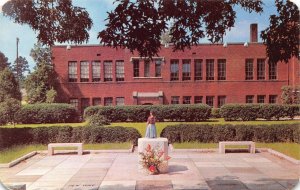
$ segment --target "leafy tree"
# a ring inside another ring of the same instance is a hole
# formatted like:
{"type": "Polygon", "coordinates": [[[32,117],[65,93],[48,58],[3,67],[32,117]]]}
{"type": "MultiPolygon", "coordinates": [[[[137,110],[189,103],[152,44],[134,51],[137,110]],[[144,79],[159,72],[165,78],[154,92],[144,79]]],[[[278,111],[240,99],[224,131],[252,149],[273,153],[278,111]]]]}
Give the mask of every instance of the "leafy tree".
{"type": "Polygon", "coordinates": [[[300,27],[299,16],[299,10],[297,6],[293,3],[288,0],[287,1],[281,0],[275,0],[277,9],[279,15],[270,15],[270,26],[263,31],[262,30],[261,36],[263,40],[267,47],[266,51],[269,58],[269,62],[274,62],[283,61],[287,62],[293,56],[298,57],[299,49],[299,31],[300,27]]]}
{"type": "Polygon", "coordinates": [[[42,64],[48,65],[51,66],[51,50],[49,46],[44,46],[39,42],[35,44],[34,43],[34,47],[35,48],[31,49],[30,56],[32,57],[36,64],[36,67],[38,67],[42,64]]]}
{"type": "Polygon", "coordinates": [[[19,100],[12,98],[7,98],[5,101],[0,103],[0,122],[1,126],[3,124],[11,123],[15,124],[15,113],[21,108],[21,104],[19,100]]]}
{"type": "Polygon", "coordinates": [[[19,88],[19,84],[17,80],[15,78],[14,74],[10,71],[8,67],[1,71],[0,72],[0,102],[6,101],[4,100],[8,98],[12,98],[16,99],[20,101],[21,99],[21,93],[19,88]]]}
{"type": "Polygon", "coordinates": [[[11,67],[13,72],[18,80],[21,82],[24,81],[25,77],[25,72],[30,72],[29,67],[28,61],[27,61],[25,57],[19,56],[18,58],[11,67]]]}
{"type": "Polygon", "coordinates": [[[81,43],[88,40],[89,38],[88,30],[90,30],[92,25],[92,21],[89,16],[88,12],[83,8],[72,5],[72,0],[28,0],[24,1],[16,0],[10,0],[3,5],[2,10],[4,15],[12,19],[15,23],[22,24],[28,24],[33,30],[37,32],[37,38],[42,44],[49,45],[53,45],[55,41],[62,43],[67,42],[81,43]]]}
{"type": "Polygon", "coordinates": [[[0,50],[0,71],[5,70],[3,69],[10,66],[10,63],[8,62],[8,58],[6,57],[5,56],[0,50]]]}
{"type": "Polygon", "coordinates": [[[281,97],[283,105],[284,104],[300,104],[300,86],[296,86],[294,89],[292,86],[283,86],[282,89],[282,93],[281,97]]]}
{"type": "Polygon", "coordinates": [[[46,103],[54,103],[57,96],[57,94],[56,90],[54,90],[53,86],[51,89],[47,91],[46,96],[46,103]]]}

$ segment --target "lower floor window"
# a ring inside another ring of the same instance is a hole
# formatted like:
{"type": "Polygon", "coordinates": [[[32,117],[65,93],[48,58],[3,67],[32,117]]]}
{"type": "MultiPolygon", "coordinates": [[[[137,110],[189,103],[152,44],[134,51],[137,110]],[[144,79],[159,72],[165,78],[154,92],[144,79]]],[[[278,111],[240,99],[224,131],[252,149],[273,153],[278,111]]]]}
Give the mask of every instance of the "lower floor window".
{"type": "Polygon", "coordinates": [[[207,96],[206,99],[206,104],[209,106],[213,107],[214,103],[214,96],[207,96]]]}
{"type": "Polygon", "coordinates": [[[85,111],[83,110],[87,108],[88,106],[89,108],[89,98],[82,98],[81,101],[81,111],[85,111]]]}
{"type": "Polygon", "coordinates": [[[201,104],[202,102],[203,97],[201,96],[195,96],[194,99],[194,103],[197,104],[201,104]]]}
{"type": "Polygon", "coordinates": [[[78,102],[79,104],[78,99],[70,99],[70,104],[76,108],[77,111],[78,109],[78,102]]]}
{"type": "Polygon", "coordinates": [[[179,96],[172,96],[171,99],[171,104],[179,104],[179,96]]]}
{"type": "Polygon", "coordinates": [[[252,95],[246,95],[246,103],[254,103],[254,96],[252,95]]]}
{"type": "Polygon", "coordinates": [[[93,106],[101,105],[101,98],[93,98],[93,106]]]}
{"type": "Polygon", "coordinates": [[[191,96],[183,96],[183,104],[191,104],[191,96]]]}
{"type": "Polygon", "coordinates": [[[258,95],[257,98],[257,103],[265,103],[265,95],[258,95]]]}
{"type": "Polygon", "coordinates": [[[125,101],[124,97],[117,97],[116,100],[116,105],[120,106],[121,105],[125,105],[125,101]]]}
{"type": "Polygon", "coordinates": [[[226,101],[226,96],[218,96],[218,108],[223,107],[221,106],[225,105],[226,101]]]}
{"type": "Polygon", "coordinates": [[[269,98],[269,103],[272,104],[277,103],[277,95],[270,95],[269,98]]]}
{"type": "Polygon", "coordinates": [[[111,97],[105,97],[104,100],[104,106],[112,106],[113,104],[113,98],[111,97]]]}

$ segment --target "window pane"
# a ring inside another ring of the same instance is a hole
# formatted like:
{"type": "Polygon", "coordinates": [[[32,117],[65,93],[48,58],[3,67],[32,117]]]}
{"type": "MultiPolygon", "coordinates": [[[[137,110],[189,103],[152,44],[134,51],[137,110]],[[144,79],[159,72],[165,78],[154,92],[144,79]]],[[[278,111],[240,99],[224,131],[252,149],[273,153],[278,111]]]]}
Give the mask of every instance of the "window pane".
{"type": "Polygon", "coordinates": [[[212,59],[207,59],[206,62],[206,80],[214,80],[214,60],[212,59]]]}
{"type": "Polygon", "coordinates": [[[179,104],[179,96],[172,96],[171,99],[171,104],[179,104]]]}
{"type": "Polygon", "coordinates": [[[88,106],[89,108],[89,98],[82,98],[81,101],[81,110],[83,113],[84,109],[86,109],[88,106]]]}
{"type": "Polygon", "coordinates": [[[101,79],[101,75],[100,77],[101,72],[100,61],[93,61],[92,64],[92,81],[95,82],[99,82],[101,79]]]}
{"type": "Polygon", "coordinates": [[[257,103],[265,103],[265,96],[263,95],[258,95],[257,98],[257,103]]]}
{"type": "Polygon", "coordinates": [[[269,98],[269,102],[270,104],[274,104],[277,103],[277,95],[270,95],[269,98]]]}
{"type": "Polygon", "coordinates": [[[144,77],[150,77],[150,61],[148,60],[144,60],[144,77]]]}
{"type": "Polygon", "coordinates": [[[196,60],[195,61],[195,67],[194,65],[195,69],[194,68],[195,71],[195,80],[202,80],[202,60],[198,59],[196,60]]]}
{"type": "Polygon", "coordinates": [[[105,98],[104,99],[104,106],[112,106],[113,104],[113,98],[111,97],[107,97],[105,98]]]}
{"type": "Polygon", "coordinates": [[[206,104],[212,107],[213,107],[214,103],[214,96],[207,96],[206,99],[206,104]]]}
{"type": "Polygon", "coordinates": [[[246,103],[254,103],[254,96],[252,95],[247,95],[246,98],[246,103]]]}
{"type": "Polygon", "coordinates": [[[218,96],[218,108],[223,107],[221,106],[225,105],[226,101],[226,96],[218,96]]]}
{"type": "Polygon", "coordinates": [[[203,97],[201,96],[197,96],[193,97],[196,98],[194,100],[195,104],[201,104],[203,99],[203,97]]]}
{"type": "Polygon", "coordinates": [[[155,61],[155,77],[161,77],[161,70],[162,60],[158,59],[156,60],[155,61]]]}
{"type": "Polygon", "coordinates": [[[120,60],[121,61],[116,61],[116,81],[124,81],[124,74],[125,76],[124,67],[124,61],[120,60]]]}
{"type": "Polygon", "coordinates": [[[88,82],[89,80],[89,63],[86,61],[82,61],[84,62],[80,62],[80,73],[81,71],[80,76],[80,81],[83,82],[88,82]]]}
{"type": "Polygon", "coordinates": [[[171,68],[170,66],[171,72],[171,81],[179,80],[179,61],[177,60],[171,60],[171,65],[170,63],[171,68]]]}
{"type": "Polygon", "coordinates": [[[246,59],[245,72],[246,77],[244,78],[247,80],[253,80],[253,59],[246,59]]]}
{"type": "Polygon", "coordinates": [[[104,61],[104,81],[112,81],[113,78],[112,73],[112,61],[104,61]]]}
{"type": "Polygon", "coordinates": [[[78,106],[78,99],[70,99],[70,104],[76,108],[77,111],[79,107],[78,106]]]}
{"type": "Polygon", "coordinates": [[[263,59],[258,59],[257,62],[257,79],[260,80],[264,80],[265,78],[265,60],[263,59]]]}
{"type": "Polygon", "coordinates": [[[93,106],[101,105],[101,98],[93,98],[93,106]]]}
{"type": "Polygon", "coordinates": [[[133,65],[134,77],[139,77],[139,60],[133,60],[133,65]]]}
{"type": "Polygon", "coordinates": [[[183,96],[183,104],[191,104],[191,96],[183,96]]]}
{"type": "Polygon", "coordinates": [[[190,65],[191,60],[183,60],[182,75],[182,80],[191,80],[191,63],[190,65]]]}
{"type": "Polygon", "coordinates": [[[125,101],[124,97],[117,97],[116,100],[116,105],[122,106],[120,105],[125,105],[125,101]]]}
{"type": "Polygon", "coordinates": [[[277,78],[277,64],[275,63],[270,63],[269,66],[269,79],[272,80],[276,80],[277,78]]]}
{"type": "Polygon", "coordinates": [[[218,80],[226,80],[226,60],[224,59],[219,59],[218,62],[218,80]]]}
{"type": "Polygon", "coordinates": [[[69,62],[68,65],[69,81],[70,82],[77,82],[77,62],[69,62]]]}

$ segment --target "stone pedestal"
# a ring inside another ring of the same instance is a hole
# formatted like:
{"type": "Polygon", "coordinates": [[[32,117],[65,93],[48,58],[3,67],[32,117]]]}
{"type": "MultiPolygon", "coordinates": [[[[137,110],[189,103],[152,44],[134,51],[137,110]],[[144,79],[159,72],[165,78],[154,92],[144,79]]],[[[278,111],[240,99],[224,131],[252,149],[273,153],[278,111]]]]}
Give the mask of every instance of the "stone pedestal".
{"type": "MultiPolygon", "coordinates": [[[[168,171],[168,163],[167,159],[168,155],[168,139],[166,138],[139,138],[138,141],[138,153],[146,152],[145,151],[146,147],[147,149],[148,144],[150,145],[152,149],[164,151],[163,158],[165,160],[161,165],[159,169],[160,171],[160,173],[167,173],[168,171]]],[[[142,172],[147,172],[143,167],[141,163],[142,158],[139,153],[139,160],[138,158],[139,164],[138,163],[139,169],[139,171],[142,172]]]]}

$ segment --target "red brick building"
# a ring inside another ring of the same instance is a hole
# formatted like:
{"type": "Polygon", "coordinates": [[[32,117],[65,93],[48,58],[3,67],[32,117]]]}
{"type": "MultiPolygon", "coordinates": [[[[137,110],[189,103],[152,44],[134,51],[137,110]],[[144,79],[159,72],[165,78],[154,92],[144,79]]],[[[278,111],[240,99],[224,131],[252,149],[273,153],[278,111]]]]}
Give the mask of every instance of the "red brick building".
{"type": "Polygon", "coordinates": [[[140,57],[136,54],[131,54],[128,49],[115,49],[98,45],[68,46],[52,46],[53,65],[58,74],[60,85],[59,96],[63,97],[65,102],[69,102],[81,110],[90,105],[131,105],[154,104],[188,104],[205,103],[215,107],[219,107],[226,103],[280,103],[281,87],[285,85],[299,85],[299,59],[293,58],[287,63],[280,62],[273,64],[268,63],[266,57],[266,49],[263,44],[257,42],[257,26],[251,26],[252,31],[249,43],[202,44],[183,51],[172,52],[172,46],[161,48],[159,55],[151,60],[140,57]]]}

